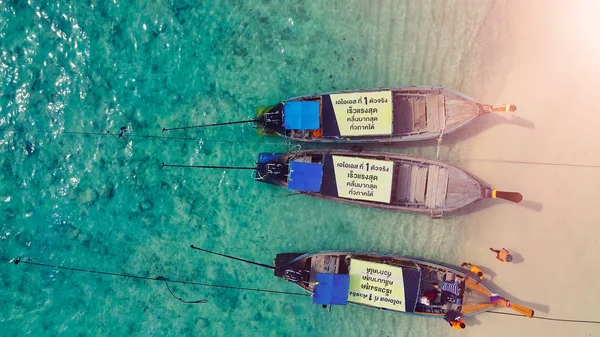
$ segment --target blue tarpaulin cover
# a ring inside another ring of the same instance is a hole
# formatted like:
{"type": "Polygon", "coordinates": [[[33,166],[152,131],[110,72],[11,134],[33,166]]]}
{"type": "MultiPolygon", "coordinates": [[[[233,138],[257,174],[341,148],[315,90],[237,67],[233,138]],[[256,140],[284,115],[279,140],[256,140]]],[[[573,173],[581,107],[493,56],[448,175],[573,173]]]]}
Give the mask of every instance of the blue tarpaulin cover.
{"type": "Polygon", "coordinates": [[[264,152],[266,153],[260,153],[258,159],[258,163],[267,163],[273,160],[282,155],[282,153],[268,153],[264,152]]]}
{"type": "Polygon", "coordinates": [[[286,130],[316,130],[320,128],[320,105],[319,101],[290,101],[284,103],[284,124],[286,130]]]}
{"type": "Polygon", "coordinates": [[[313,302],[314,304],[339,305],[345,305],[347,302],[349,291],[349,275],[345,274],[332,274],[316,273],[316,282],[318,282],[314,289],[313,302]]]}
{"type": "Polygon", "coordinates": [[[323,174],[323,165],[318,163],[312,163],[291,161],[290,164],[290,171],[288,179],[288,189],[305,192],[319,192],[320,190],[323,174]]]}

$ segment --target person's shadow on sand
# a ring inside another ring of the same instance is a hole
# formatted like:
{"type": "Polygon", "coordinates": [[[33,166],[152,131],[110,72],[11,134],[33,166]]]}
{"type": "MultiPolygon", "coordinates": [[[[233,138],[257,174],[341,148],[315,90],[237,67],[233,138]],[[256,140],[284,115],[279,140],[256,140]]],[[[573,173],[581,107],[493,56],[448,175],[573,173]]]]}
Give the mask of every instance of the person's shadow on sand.
{"type": "Polygon", "coordinates": [[[482,324],[481,323],[481,321],[475,316],[466,316],[468,317],[463,317],[463,319],[465,323],[467,329],[470,327],[478,325],[482,324]]]}
{"type": "Polygon", "coordinates": [[[508,249],[513,257],[513,259],[510,263],[514,264],[518,264],[524,262],[524,257],[523,259],[522,255],[515,251],[509,248],[508,249]]]}

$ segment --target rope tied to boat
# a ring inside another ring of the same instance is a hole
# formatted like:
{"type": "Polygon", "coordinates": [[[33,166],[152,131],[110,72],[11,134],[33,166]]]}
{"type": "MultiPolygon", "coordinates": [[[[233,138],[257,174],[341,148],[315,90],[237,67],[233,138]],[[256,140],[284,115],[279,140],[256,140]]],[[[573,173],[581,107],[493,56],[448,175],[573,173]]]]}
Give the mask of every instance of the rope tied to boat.
{"type": "MultiPolygon", "coordinates": [[[[564,322],[579,323],[600,324],[600,321],[588,320],[581,320],[569,319],[557,318],[538,316],[533,316],[532,319],[536,319],[553,321],[564,322]]],[[[487,313],[503,315],[512,316],[523,317],[525,317],[519,314],[501,312],[493,311],[487,311],[487,313]]]]}
{"type": "MultiPolygon", "coordinates": [[[[170,294],[176,299],[184,303],[189,304],[198,304],[207,303],[209,300],[204,299],[189,301],[184,300],[180,297],[177,297],[170,288],[168,283],[170,280],[162,276],[154,277],[154,278],[128,274],[116,273],[93,270],[88,270],[84,269],[60,266],[53,265],[42,263],[33,262],[31,258],[22,259],[18,257],[12,262],[16,265],[22,263],[35,266],[48,267],[56,269],[60,269],[78,272],[93,273],[115,277],[130,278],[153,281],[157,281],[164,282],[170,294]]],[[[170,281],[175,283],[181,283],[180,281],[170,281]]]]}
{"type": "Polygon", "coordinates": [[[244,291],[250,291],[266,293],[280,294],[300,296],[311,296],[310,294],[254,288],[243,287],[204,283],[198,282],[172,279],[161,276],[153,277],[113,272],[96,270],[62,266],[38,262],[34,262],[32,258],[23,258],[19,257],[15,258],[4,258],[2,260],[12,263],[15,265],[24,264],[36,267],[43,267],[55,269],[66,270],[74,272],[97,274],[113,277],[135,279],[149,281],[164,282],[171,296],[180,301],[187,304],[199,304],[208,303],[207,299],[188,301],[176,296],[169,286],[169,283],[174,283],[188,285],[244,291]]]}
{"type": "Polygon", "coordinates": [[[278,143],[272,142],[265,142],[245,141],[231,140],[209,139],[196,137],[174,136],[155,135],[135,134],[130,128],[126,128],[126,130],[121,130],[123,126],[120,130],[118,135],[107,130],[102,130],[97,132],[93,131],[86,132],[84,131],[47,130],[8,129],[0,130],[3,133],[22,133],[26,134],[31,133],[47,134],[69,136],[87,136],[108,137],[112,137],[116,139],[123,138],[125,141],[129,138],[170,140],[191,141],[197,141],[211,143],[227,143],[231,144],[238,143],[253,144],[272,145],[289,147],[289,142],[282,142],[278,143]]]}

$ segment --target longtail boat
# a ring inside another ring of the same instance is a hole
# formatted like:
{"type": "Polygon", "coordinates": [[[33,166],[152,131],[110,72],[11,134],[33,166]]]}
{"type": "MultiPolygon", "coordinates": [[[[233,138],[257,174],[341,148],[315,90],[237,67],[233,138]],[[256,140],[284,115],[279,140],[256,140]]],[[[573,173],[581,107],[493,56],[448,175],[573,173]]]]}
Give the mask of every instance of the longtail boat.
{"type": "Polygon", "coordinates": [[[485,198],[500,198],[519,203],[522,199],[522,194],[515,192],[506,192],[494,190],[459,168],[437,160],[399,154],[371,152],[356,152],[345,150],[306,150],[289,153],[260,153],[257,164],[255,180],[281,186],[298,193],[324,199],[390,210],[428,214],[435,218],[485,198]]]}
{"type": "Polygon", "coordinates": [[[316,253],[293,253],[277,254],[275,261],[275,276],[279,277],[294,283],[313,294],[313,302],[317,304],[332,305],[341,305],[351,303],[398,312],[403,312],[428,316],[443,317],[445,313],[451,310],[457,311],[463,316],[474,315],[500,307],[508,307],[530,318],[535,314],[533,310],[513,303],[494,293],[474,275],[470,274],[468,270],[421,259],[382,254],[347,251],[325,251],[316,253]],[[423,301],[423,295],[431,292],[436,296],[430,300],[423,301]],[[453,288],[456,292],[446,291],[453,288]]]}
{"type": "Polygon", "coordinates": [[[259,134],[275,134],[291,140],[310,142],[379,143],[414,141],[437,138],[461,128],[480,116],[494,111],[503,112],[515,111],[517,106],[509,105],[496,107],[480,103],[465,95],[443,87],[427,86],[406,87],[351,91],[296,97],[271,106],[257,108],[256,118],[259,134]]]}
{"type": "Polygon", "coordinates": [[[442,318],[450,311],[458,312],[462,316],[470,316],[502,307],[510,308],[529,318],[534,317],[534,310],[514,303],[495,293],[482,281],[468,270],[461,268],[422,259],[369,252],[347,251],[323,251],[315,253],[289,253],[277,254],[272,266],[206,250],[192,245],[191,248],[205,252],[267,268],[274,270],[275,276],[296,284],[312,294],[313,303],[325,306],[354,304],[396,312],[442,318]]]}
{"type": "Polygon", "coordinates": [[[256,117],[252,119],[220,123],[169,128],[162,128],[165,131],[198,128],[247,123],[256,123],[259,135],[277,135],[290,140],[321,143],[384,143],[414,141],[437,138],[440,142],[443,135],[450,133],[468,124],[479,116],[493,112],[516,112],[516,106],[512,104],[494,107],[477,101],[461,93],[438,86],[411,86],[409,87],[366,89],[304,96],[292,98],[271,106],[257,108],[256,117]]]}

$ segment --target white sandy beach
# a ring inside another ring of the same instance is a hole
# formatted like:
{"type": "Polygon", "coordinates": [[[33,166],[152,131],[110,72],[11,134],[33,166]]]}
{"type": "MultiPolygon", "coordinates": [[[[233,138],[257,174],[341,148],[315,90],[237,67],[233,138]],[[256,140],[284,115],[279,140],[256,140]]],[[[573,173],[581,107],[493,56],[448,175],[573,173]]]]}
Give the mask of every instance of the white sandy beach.
{"type": "MultiPolygon", "coordinates": [[[[597,302],[600,298],[599,242],[600,238],[600,149],[598,137],[600,133],[600,1],[515,1],[507,1],[509,38],[504,49],[496,51],[496,57],[509,68],[506,76],[488,79],[486,95],[477,99],[491,104],[514,103],[519,109],[513,116],[481,118],[469,127],[469,131],[460,131],[456,137],[469,137],[469,151],[461,166],[499,190],[520,191],[525,197],[520,206],[488,199],[475,206],[477,211],[467,216],[463,255],[464,260],[481,266],[493,276],[492,287],[513,301],[534,308],[537,316],[589,320],[599,320],[597,302]],[[516,252],[517,264],[501,264],[488,247],[512,249],[516,252]],[[599,166],[595,168],[584,167],[485,162],[480,159],[504,160],[599,166]]],[[[490,314],[484,314],[466,320],[469,325],[465,333],[470,336],[600,336],[600,325],[558,322],[490,314]]]]}

